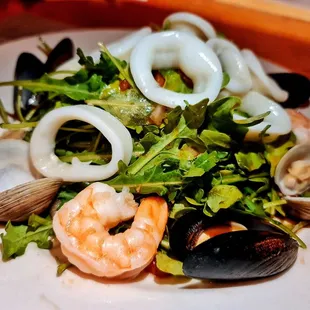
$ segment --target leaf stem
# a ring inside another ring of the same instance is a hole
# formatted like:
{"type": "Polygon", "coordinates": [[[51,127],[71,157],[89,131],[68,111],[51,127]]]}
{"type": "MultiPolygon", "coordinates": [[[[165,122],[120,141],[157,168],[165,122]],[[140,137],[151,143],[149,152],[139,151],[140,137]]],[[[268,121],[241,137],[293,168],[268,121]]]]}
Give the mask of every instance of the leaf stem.
{"type": "Polygon", "coordinates": [[[129,73],[126,72],[122,67],[117,60],[102,43],[98,43],[99,46],[102,52],[105,52],[108,56],[119,71],[131,86],[132,88],[136,88],[135,84],[131,77],[130,77],[129,73]]]}
{"type": "Polygon", "coordinates": [[[84,162],[93,161],[97,161],[102,160],[106,162],[110,160],[111,156],[112,155],[107,154],[103,155],[97,154],[72,154],[74,155],[70,155],[60,156],[59,158],[61,161],[71,163],[73,158],[77,158],[81,161],[84,162]]]}
{"type": "Polygon", "coordinates": [[[22,97],[21,95],[22,91],[22,87],[18,87],[18,92],[16,104],[15,103],[16,112],[18,119],[22,122],[26,121],[25,120],[22,113],[21,109],[22,103],[22,97]]]}
{"type": "Polygon", "coordinates": [[[0,124],[0,128],[14,130],[18,130],[23,129],[36,127],[38,123],[39,122],[21,122],[23,123],[13,124],[0,124]]]}
{"type": "Polygon", "coordinates": [[[76,128],[66,127],[62,127],[58,130],[65,131],[75,132],[86,133],[91,133],[97,131],[94,129],[90,129],[76,128]]]}
{"type": "Polygon", "coordinates": [[[7,124],[9,123],[8,116],[8,115],[3,105],[3,103],[1,99],[0,100],[0,117],[2,118],[3,122],[7,124]]]}
{"type": "Polygon", "coordinates": [[[93,145],[91,149],[92,152],[95,152],[97,149],[101,140],[102,136],[101,132],[99,132],[93,145]]]}
{"type": "Polygon", "coordinates": [[[160,140],[150,148],[148,152],[143,156],[137,159],[132,165],[128,167],[128,173],[131,174],[135,174],[138,172],[148,163],[163,150],[163,149],[177,138],[187,126],[186,125],[184,118],[181,118],[181,119],[177,127],[169,134],[160,138],[160,140]]]}

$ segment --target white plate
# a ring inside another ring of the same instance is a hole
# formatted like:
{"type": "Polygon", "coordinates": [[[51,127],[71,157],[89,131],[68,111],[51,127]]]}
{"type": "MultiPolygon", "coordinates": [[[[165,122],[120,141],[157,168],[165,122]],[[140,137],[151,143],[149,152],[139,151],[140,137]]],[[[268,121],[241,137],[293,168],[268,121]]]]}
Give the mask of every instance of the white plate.
{"type": "MultiPolygon", "coordinates": [[[[143,275],[134,282],[126,283],[109,283],[102,280],[68,271],[58,278],[56,276],[57,263],[49,251],[37,249],[36,245],[32,244],[27,249],[26,255],[5,263],[0,260],[0,300],[1,308],[32,310],[37,309],[43,310],[62,309],[93,309],[104,309],[108,310],[117,309],[146,309],[150,310],[167,309],[176,309],[180,310],[191,309],[229,310],[234,309],[245,310],[279,309],[283,310],[300,309],[310,309],[310,296],[309,292],[310,284],[310,250],[299,250],[299,256],[293,267],[281,276],[267,280],[241,283],[230,285],[205,283],[192,281],[187,283],[177,278],[174,282],[166,280],[156,280],[150,275],[143,275]]],[[[95,48],[98,41],[109,42],[120,37],[125,34],[126,30],[94,31],[78,31],[55,34],[43,35],[44,39],[53,46],[61,39],[66,36],[71,38],[75,43],[76,47],[80,47],[87,52],[95,48]]],[[[43,58],[36,46],[38,42],[36,38],[32,37],[0,46],[0,81],[12,79],[16,60],[19,54],[24,51],[31,52],[43,58]]],[[[11,110],[12,94],[12,88],[0,88],[0,97],[11,110]]],[[[310,247],[310,230],[305,229],[299,234],[310,247]]]]}

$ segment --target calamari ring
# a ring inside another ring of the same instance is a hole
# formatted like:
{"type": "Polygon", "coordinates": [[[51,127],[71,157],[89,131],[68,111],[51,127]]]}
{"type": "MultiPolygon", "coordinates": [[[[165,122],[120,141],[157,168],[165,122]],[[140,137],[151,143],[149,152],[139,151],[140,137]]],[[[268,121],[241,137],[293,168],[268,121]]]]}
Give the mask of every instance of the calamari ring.
{"type": "Polygon", "coordinates": [[[136,84],[145,97],[154,102],[172,108],[179,106],[185,108],[185,100],[191,105],[196,104],[202,100],[208,98],[210,102],[214,101],[220,92],[223,77],[221,65],[215,53],[202,41],[196,37],[185,33],[173,31],[164,31],[166,32],[155,33],[143,38],[132,51],[130,62],[131,73],[136,84]],[[152,75],[152,69],[174,68],[178,67],[192,80],[194,84],[193,94],[183,94],[174,92],[160,87],[152,75]]]}
{"type": "Polygon", "coordinates": [[[247,49],[242,49],[241,53],[244,59],[250,70],[257,79],[253,79],[253,89],[266,95],[271,97],[278,102],[283,102],[287,100],[288,96],[288,92],[284,90],[271,78],[266,74],[263,67],[258,58],[251,50],[247,49]]]}
{"type": "Polygon", "coordinates": [[[179,12],[170,15],[163,21],[164,28],[167,27],[172,30],[174,30],[182,32],[186,32],[190,34],[193,34],[198,37],[206,41],[207,39],[216,38],[216,32],[213,26],[208,22],[202,18],[194,14],[189,13],[185,12],[179,12]]]}
{"type": "Polygon", "coordinates": [[[220,60],[224,71],[228,73],[230,77],[230,81],[226,87],[226,89],[233,93],[238,94],[247,93],[252,87],[252,81],[251,76],[246,63],[243,58],[237,46],[231,42],[225,39],[216,38],[214,39],[210,39],[206,44],[213,49],[214,52],[216,53],[220,60]]]}
{"type": "MultiPolygon", "coordinates": [[[[282,135],[288,134],[292,129],[291,121],[288,114],[282,106],[270,99],[255,91],[251,91],[243,97],[241,106],[238,108],[242,111],[245,112],[251,116],[254,116],[270,111],[270,114],[264,118],[264,121],[256,125],[249,127],[245,139],[249,141],[257,141],[261,140],[261,134],[264,129],[266,129],[266,125],[271,127],[266,131],[267,136],[263,137],[265,142],[270,142],[274,141],[278,137],[282,135]]],[[[245,118],[236,114],[234,114],[234,120],[241,120],[245,118]]]]}
{"type": "Polygon", "coordinates": [[[40,121],[37,127],[34,129],[30,143],[30,154],[32,162],[36,169],[42,174],[47,177],[54,177],[61,178],[65,181],[76,182],[104,180],[114,175],[118,170],[118,162],[121,160],[128,164],[131,158],[133,148],[131,136],[127,129],[120,121],[110,114],[99,108],[83,105],[77,105],[75,106],[65,107],[54,110],[45,115],[40,121]],[[77,120],[84,121],[94,126],[105,136],[112,146],[112,156],[111,160],[108,164],[100,166],[93,166],[88,163],[82,163],[76,158],[73,159],[71,165],[62,161],[55,155],[54,151],[56,134],[61,126],[66,122],[71,120],[77,120]]]}

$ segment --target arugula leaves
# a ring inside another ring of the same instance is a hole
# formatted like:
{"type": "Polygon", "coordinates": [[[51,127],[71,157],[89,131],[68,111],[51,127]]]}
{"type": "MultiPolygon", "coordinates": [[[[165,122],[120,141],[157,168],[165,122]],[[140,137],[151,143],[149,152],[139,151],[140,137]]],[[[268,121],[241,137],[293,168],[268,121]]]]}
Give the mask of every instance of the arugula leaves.
{"type": "Polygon", "coordinates": [[[39,248],[46,249],[50,249],[52,246],[52,242],[50,238],[53,234],[52,224],[52,220],[49,218],[44,219],[36,215],[30,215],[28,222],[28,226],[24,225],[14,226],[9,221],[5,228],[6,234],[2,233],[0,236],[2,241],[2,256],[3,260],[8,260],[8,259],[23,255],[29,243],[35,242],[39,248]]]}
{"type": "Polygon", "coordinates": [[[184,276],[183,269],[182,270],[183,264],[182,262],[172,258],[165,253],[163,252],[158,252],[156,255],[156,264],[157,268],[163,272],[171,274],[175,276],[184,276]]]}
{"type": "Polygon", "coordinates": [[[160,74],[164,77],[165,81],[164,88],[165,88],[172,91],[180,93],[189,94],[193,92],[193,89],[186,85],[186,84],[182,79],[180,73],[173,69],[162,69],[158,71],[160,72],[160,74]]]}
{"type": "Polygon", "coordinates": [[[34,93],[43,92],[49,92],[49,96],[65,95],[70,98],[77,101],[85,100],[90,99],[99,99],[101,93],[106,84],[102,80],[101,76],[94,74],[89,78],[85,73],[86,73],[82,68],[74,77],[66,78],[62,80],[52,78],[47,74],[43,75],[40,79],[31,81],[32,80],[19,80],[8,82],[1,82],[0,86],[19,86],[29,90],[34,93]]]}
{"type": "Polygon", "coordinates": [[[212,188],[208,194],[207,201],[208,206],[209,206],[212,211],[212,212],[216,213],[221,209],[226,209],[232,206],[244,196],[236,186],[228,185],[217,185],[212,188]]]}

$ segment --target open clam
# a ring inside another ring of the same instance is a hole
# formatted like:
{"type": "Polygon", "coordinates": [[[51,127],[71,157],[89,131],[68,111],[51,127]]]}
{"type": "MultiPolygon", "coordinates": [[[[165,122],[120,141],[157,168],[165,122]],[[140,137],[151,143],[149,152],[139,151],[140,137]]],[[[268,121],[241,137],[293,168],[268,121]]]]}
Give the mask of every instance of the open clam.
{"type": "Polygon", "coordinates": [[[51,203],[62,183],[62,180],[51,178],[42,178],[30,163],[29,152],[29,143],[21,140],[6,139],[0,141],[0,221],[21,221],[25,220],[33,213],[38,214],[45,210],[51,203]]]}
{"type": "Polygon", "coordinates": [[[310,220],[310,197],[305,197],[306,192],[310,190],[310,144],[299,144],[290,149],[282,158],[277,166],[275,174],[275,182],[279,187],[280,191],[285,195],[284,199],[287,201],[290,208],[288,209],[292,215],[305,220],[310,220]]]}

